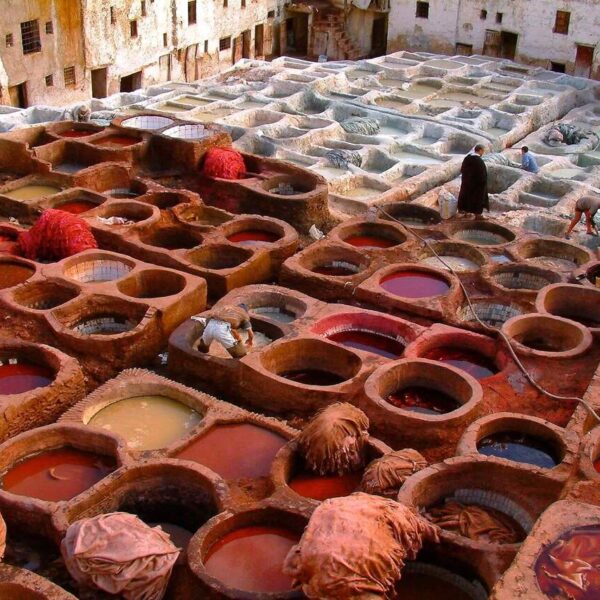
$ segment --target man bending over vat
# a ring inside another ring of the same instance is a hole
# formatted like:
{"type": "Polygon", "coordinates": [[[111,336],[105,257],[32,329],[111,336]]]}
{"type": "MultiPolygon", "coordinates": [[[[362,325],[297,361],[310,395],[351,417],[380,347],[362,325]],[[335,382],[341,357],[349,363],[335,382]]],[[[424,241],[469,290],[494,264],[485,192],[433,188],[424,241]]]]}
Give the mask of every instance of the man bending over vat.
{"type": "Polygon", "coordinates": [[[579,222],[583,214],[585,214],[586,220],[586,233],[589,235],[598,236],[598,228],[594,221],[595,214],[600,210],[600,196],[585,195],[577,200],[575,207],[575,215],[571,221],[565,235],[565,239],[570,239],[571,232],[579,222]]]}
{"type": "Polygon", "coordinates": [[[191,319],[204,325],[202,336],[198,343],[198,350],[205,353],[209,351],[210,346],[213,341],[219,342],[233,358],[241,358],[246,355],[253,342],[254,337],[247,305],[241,304],[237,306],[230,305],[210,311],[204,316],[195,316],[191,319]],[[244,343],[243,334],[248,337],[244,343]]]}

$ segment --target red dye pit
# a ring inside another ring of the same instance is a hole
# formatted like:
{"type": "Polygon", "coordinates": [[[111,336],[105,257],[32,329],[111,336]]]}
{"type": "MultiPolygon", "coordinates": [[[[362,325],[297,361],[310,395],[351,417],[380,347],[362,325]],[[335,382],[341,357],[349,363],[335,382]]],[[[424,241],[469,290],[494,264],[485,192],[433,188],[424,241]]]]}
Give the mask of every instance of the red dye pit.
{"type": "Polygon", "coordinates": [[[285,438],[265,428],[250,424],[229,425],[217,426],[188,446],[175,457],[179,459],[195,461],[211,469],[226,479],[253,478],[265,477],[269,475],[274,457],[280,448],[287,442],[285,438]]]}
{"type": "Polygon", "coordinates": [[[327,386],[336,385],[342,383],[345,379],[334,373],[318,369],[304,369],[302,370],[292,370],[283,372],[278,374],[279,376],[301,384],[320,386],[327,386]]]}
{"type": "Polygon", "coordinates": [[[543,549],[535,565],[535,571],[538,583],[542,591],[549,599],[592,600],[600,599],[600,528],[598,525],[578,528],[564,534],[554,542],[543,549]]]}
{"type": "Polygon", "coordinates": [[[401,356],[404,350],[404,344],[396,339],[376,332],[370,331],[356,330],[348,329],[327,335],[328,339],[342,345],[382,356],[388,358],[397,358],[401,356]]]}
{"type": "Polygon", "coordinates": [[[313,272],[318,274],[332,276],[349,276],[354,275],[359,271],[354,267],[346,266],[342,264],[339,265],[334,264],[330,265],[326,265],[318,266],[312,269],[313,272]]]}
{"type": "Polygon", "coordinates": [[[439,296],[447,293],[450,288],[450,286],[445,279],[429,273],[409,271],[394,273],[383,278],[380,282],[380,286],[385,290],[394,295],[409,298],[421,298],[439,296]]]}
{"type": "Polygon", "coordinates": [[[273,243],[279,239],[279,235],[272,232],[261,230],[245,230],[230,235],[226,238],[231,242],[238,243],[245,246],[249,246],[264,243],[273,243]]]}
{"type": "Polygon", "coordinates": [[[347,243],[356,247],[371,248],[388,248],[396,245],[396,242],[388,239],[374,236],[362,235],[355,235],[349,237],[344,240],[347,243]]]}
{"type": "Polygon", "coordinates": [[[321,501],[331,498],[347,496],[351,494],[358,489],[362,478],[362,472],[339,475],[332,475],[322,476],[311,473],[300,473],[294,476],[288,484],[291,489],[301,496],[321,501]]]}
{"type": "Polygon", "coordinates": [[[409,386],[390,394],[386,400],[395,407],[414,412],[430,415],[437,415],[449,413],[461,407],[460,403],[450,396],[437,390],[420,386],[409,386]]]}
{"type": "Polygon", "coordinates": [[[44,387],[50,384],[53,380],[53,374],[50,369],[27,363],[18,363],[14,364],[5,364],[0,366],[0,395],[20,394],[38,388],[44,387]]]}
{"type": "Polygon", "coordinates": [[[52,502],[68,500],[83,492],[100,480],[115,469],[115,462],[111,458],[69,448],[60,448],[26,458],[11,468],[2,478],[2,489],[17,495],[31,497],[52,502]]]}
{"type": "Polygon", "coordinates": [[[600,458],[594,462],[594,467],[596,471],[600,473],[600,458]]]}
{"type": "Polygon", "coordinates": [[[282,567],[288,552],[299,540],[299,536],[286,529],[275,527],[253,526],[238,529],[226,535],[211,548],[204,562],[207,573],[231,588],[255,593],[280,593],[292,590],[292,579],[283,573],[282,567]]]}
{"type": "Polygon", "coordinates": [[[97,132],[95,131],[83,130],[75,129],[69,129],[64,131],[59,134],[62,137],[72,138],[76,138],[87,137],[97,132]]]}
{"type": "Polygon", "coordinates": [[[140,140],[136,138],[128,136],[111,135],[111,136],[97,140],[93,142],[96,145],[103,146],[111,148],[120,147],[126,147],[140,142],[140,140]]]}
{"type": "Polygon", "coordinates": [[[73,214],[80,214],[96,207],[97,204],[90,201],[82,200],[78,201],[66,202],[56,207],[57,209],[73,214]]]}
{"type": "Polygon", "coordinates": [[[422,356],[424,358],[452,365],[468,373],[477,379],[482,379],[493,375],[497,373],[494,363],[486,357],[480,353],[465,349],[449,347],[438,347],[430,350],[422,356]]]}

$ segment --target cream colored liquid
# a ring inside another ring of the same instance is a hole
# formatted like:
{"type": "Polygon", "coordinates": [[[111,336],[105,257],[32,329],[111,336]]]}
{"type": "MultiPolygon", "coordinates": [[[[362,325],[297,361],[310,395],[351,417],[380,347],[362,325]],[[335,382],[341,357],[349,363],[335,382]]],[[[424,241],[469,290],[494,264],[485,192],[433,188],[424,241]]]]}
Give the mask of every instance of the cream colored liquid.
{"type": "Polygon", "coordinates": [[[201,421],[202,417],[199,413],[182,403],[164,396],[149,395],[129,398],[111,404],[94,415],[87,424],[102,428],[120,436],[125,439],[129,448],[135,450],[150,450],[163,448],[188,435],[193,428],[201,421]]]}
{"type": "Polygon", "coordinates": [[[378,195],[384,193],[374,188],[360,186],[349,190],[340,195],[350,198],[364,199],[374,197],[378,195]]]}
{"type": "Polygon", "coordinates": [[[179,102],[186,104],[197,106],[202,106],[213,102],[213,100],[210,100],[199,97],[191,96],[185,96],[177,98],[173,100],[179,102]]]}
{"type": "Polygon", "coordinates": [[[27,185],[4,193],[3,195],[16,200],[33,200],[59,193],[61,189],[53,186],[43,185],[35,185],[27,185]]]}

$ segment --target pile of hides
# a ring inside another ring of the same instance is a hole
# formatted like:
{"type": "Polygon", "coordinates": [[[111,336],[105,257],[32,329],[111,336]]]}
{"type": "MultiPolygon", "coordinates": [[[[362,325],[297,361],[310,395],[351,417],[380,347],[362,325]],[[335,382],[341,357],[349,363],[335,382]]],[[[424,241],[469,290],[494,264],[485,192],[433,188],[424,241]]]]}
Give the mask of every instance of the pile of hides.
{"type": "Polygon", "coordinates": [[[158,527],[154,528],[147,525],[134,515],[126,513],[111,513],[77,521],[70,526],[61,545],[61,551],[70,574],[78,583],[90,587],[95,587],[128,600],[161,600],[166,590],[171,572],[180,552],[172,543],[168,534],[158,527]]]}
{"type": "Polygon", "coordinates": [[[428,466],[427,460],[417,451],[413,449],[405,449],[391,452],[370,463],[364,471],[360,489],[366,493],[391,498],[395,498],[407,478],[418,471],[422,470],[428,466]]]}
{"type": "Polygon", "coordinates": [[[425,541],[439,542],[438,529],[410,508],[395,501],[361,493],[356,493],[349,496],[326,500],[314,511],[299,543],[291,549],[284,564],[284,572],[293,578],[295,587],[300,588],[308,598],[326,600],[362,600],[366,598],[388,598],[401,576],[401,570],[407,560],[414,560],[425,541]]]}
{"type": "Polygon", "coordinates": [[[571,124],[563,123],[559,123],[551,127],[546,134],[544,141],[550,145],[555,145],[559,143],[563,143],[567,145],[574,145],[579,144],[582,140],[587,139],[593,134],[591,132],[587,132],[571,124]]]}
{"type": "Polygon", "coordinates": [[[348,133],[367,135],[374,135],[380,132],[379,122],[375,119],[366,117],[350,117],[340,123],[341,127],[348,133]]]}
{"type": "Polygon", "coordinates": [[[46,209],[31,229],[19,235],[18,243],[23,256],[30,259],[44,261],[60,260],[88,249],[97,248],[97,243],[87,222],[76,215],[55,209],[46,209]]]}
{"type": "Polygon", "coordinates": [[[362,157],[358,152],[354,151],[335,149],[337,150],[329,150],[325,155],[325,157],[334,167],[342,169],[348,169],[348,165],[351,164],[360,167],[362,163],[362,157]]]}
{"type": "Polygon", "coordinates": [[[365,444],[369,437],[368,433],[369,421],[367,416],[359,409],[348,403],[336,403],[325,408],[316,415],[296,438],[297,448],[298,453],[302,456],[308,469],[313,472],[323,475],[330,474],[343,474],[359,470],[364,464],[364,452],[365,444]]]}
{"type": "Polygon", "coordinates": [[[241,154],[232,148],[216,147],[208,150],[206,154],[203,166],[203,171],[204,175],[211,177],[224,179],[235,180],[244,178],[246,174],[246,168],[244,160],[241,154]]]}

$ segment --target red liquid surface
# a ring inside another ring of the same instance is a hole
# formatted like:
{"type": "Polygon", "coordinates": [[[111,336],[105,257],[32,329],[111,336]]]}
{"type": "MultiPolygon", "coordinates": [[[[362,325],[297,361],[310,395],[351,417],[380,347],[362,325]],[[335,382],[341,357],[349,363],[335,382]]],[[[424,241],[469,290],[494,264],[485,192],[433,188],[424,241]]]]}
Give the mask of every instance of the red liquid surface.
{"type": "Polygon", "coordinates": [[[388,292],[397,296],[409,298],[421,298],[437,296],[445,294],[450,289],[450,285],[443,279],[434,275],[422,272],[407,271],[392,274],[383,278],[380,282],[380,286],[388,292]]]}
{"type": "Polygon", "coordinates": [[[97,140],[93,144],[103,146],[110,147],[124,147],[132,145],[141,141],[137,138],[126,136],[113,135],[108,137],[97,140]]]}
{"type": "Polygon", "coordinates": [[[14,364],[7,364],[0,366],[0,395],[20,394],[34,389],[44,387],[52,383],[54,376],[51,370],[47,368],[27,363],[18,363],[14,364]]]}
{"type": "Polygon", "coordinates": [[[292,590],[292,579],[283,573],[282,569],[284,561],[289,551],[299,540],[299,536],[286,529],[274,527],[254,526],[238,529],[226,535],[213,546],[204,562],[207,573],[232,588],[250,592],[274,593],[292,590]]]}
{"type": "Polygon", "coordinates": [[[253,245],[261,243],[272,243],[278,240],[280,236],[277,234],[272,232],[261,230],[245,230],[230,235],[226,238],[231,242],[238,243],[242,245],[253,245]]]}
{"type": "Polygon", "coordinates": [[[347,496],[356,491],[360,484],[362,477],[362,472],[340,475],[334,475],[322,476],[310,473],[302,473],[294,476],[288,484],[296,493],[304,497],[315,499],[321,501],[331,498],[347,496]]]}
{"type": "Polygon", "coordinates": [[[265,477],[270,474],[271,465],[278,450],[287,442],[285,438],[265,428],[250,424],[229,425],[217,426],[188,446],[177,455],[177,459],[192,460],[208,467],[226,479],[253,478],[265,477]]]}
{"type": "Polygon", "coordinates": [[[345,346],[373,353],[388,358],[397,358],[404,352],[404,345],[399,341],[391,337],[388,337],[376,332],[356,330],[344,330],[327,336],[330,340],[341,344],[345,346]]]}
{"type": "Polygon", "coordinates": [[[535,565],[535,570],[539,586],[549,599],[562,600],[568,598],[574,600],[598,600],[600,596],[600,529],[598,525],[578,528],[564,534],[552,544],[546,546],[542,551],[535,565]]]}
{"type": "Polygon", "coordinates": [[[73,214],[80,214],[96,207],[98,205],[92,201],[78,201],[66,202],[56,207],[57,209],[73,214]]]}
{"type": "Polygon", "coordinates": [[[15,465],[3,476],[2,483],[3,489],[14,494],[31,497],[53,502],[71,499],[87,489],[114,470],[115,464],[112,458],[80,451],[70,448],[61,448],[39,454],[25,459],[15,465]]]}
{"type": "Polygon", "coordinates": [[[440,347],[432,349],[423,355],[423,358],[434,360],[454,366],[468,373],[477,379],[480,379],[494,375],[497,371],[492,361],[482,354],[466,349],[447,347],[440,347]]]}
{"type": "Polygon", "coordinates": [[[30,267],[14,264],[4,264],[0,266],[0,289],[4,289],[12,287],[27,280],[34,274],[34,270],[30,267]]]}
{"type": "Polygon", "coordinates": [[[357,274],[357,270],[342,266],[324,265],[312,269],[314,273],[323,275],[336,276],[349,276],[357,274]]]}
{"type": "Polygon", "coordinates": [[[61,137],[74,138],[86,137],[92,135],[95,131],[82,130],[74,129],[70,129],[64,131],[59,134],[61,137]]]}
{"type": "Polygon", "coordinates": [[[357,247],[372,248],[388,248],[396,245],[396,242],[385,238],[373,236],[361,235],[349,236],[344,241],[347,243],[357,247]]]}
{"type": "Polygon", "coordinates": [[[434,389],[418,386],[410,386],[395,392],[387,398],[387,402],[398,408],[419,413],[433,415],[445,414],[453,411],[457,409],[461,406],[454,398],[444,393],[434,389]]]}
{"type": "Polygon", "coordinates": [[[599,459],[594,462],[594,467],[596,471],[600,473],[600,459],[599,459]]]}
{"type": "Polygon", "coordinates": [[[308,385],[325,386],[335,385],[343,382],[345,379],[334,373],[317,369],[305,369],[303,370],[295,370],[287,371],[277,374],[281,377],[300,383],[308,385]]]}

